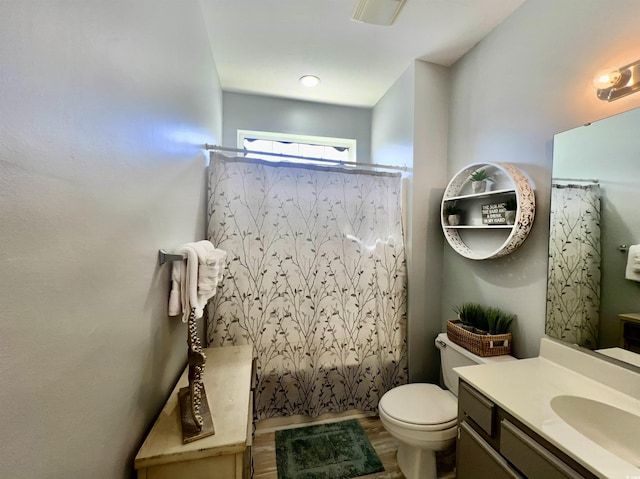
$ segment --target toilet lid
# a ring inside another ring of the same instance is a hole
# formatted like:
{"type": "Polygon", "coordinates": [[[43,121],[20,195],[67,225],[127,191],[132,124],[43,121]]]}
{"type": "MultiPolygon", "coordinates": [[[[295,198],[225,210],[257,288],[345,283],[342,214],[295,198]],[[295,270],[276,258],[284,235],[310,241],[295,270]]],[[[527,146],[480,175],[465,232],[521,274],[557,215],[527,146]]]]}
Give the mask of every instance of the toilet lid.
{"type": "Polygon", "coordinates": [[[457,417],[457,400],[454,395],[434,384],[414,383],[393,388],[383,395],[379,403],[379,408],[383,409],[386,414],[399,421],[420,425],[435,425],[450,422],[457,417]]]}

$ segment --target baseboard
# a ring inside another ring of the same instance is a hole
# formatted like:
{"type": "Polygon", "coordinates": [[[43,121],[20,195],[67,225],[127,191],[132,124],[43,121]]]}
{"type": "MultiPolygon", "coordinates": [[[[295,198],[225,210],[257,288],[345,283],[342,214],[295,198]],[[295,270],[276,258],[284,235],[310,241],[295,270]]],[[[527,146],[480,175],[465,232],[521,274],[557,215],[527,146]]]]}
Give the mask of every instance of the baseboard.
{"type": "Polygon", "coordinates": [[[322,424],[341,421],[347,419],[354,419],[375,416],[375,412],[366,412],[358,410],[350,410],[339,413],[326,413],[317,417],[313,417],[304,415],[299,415],[284,417],[270,418],[262,420],[256,422],[255,427],[254,435],[269,433],[279,430],[299,427],[311,424],[322,424]]]}

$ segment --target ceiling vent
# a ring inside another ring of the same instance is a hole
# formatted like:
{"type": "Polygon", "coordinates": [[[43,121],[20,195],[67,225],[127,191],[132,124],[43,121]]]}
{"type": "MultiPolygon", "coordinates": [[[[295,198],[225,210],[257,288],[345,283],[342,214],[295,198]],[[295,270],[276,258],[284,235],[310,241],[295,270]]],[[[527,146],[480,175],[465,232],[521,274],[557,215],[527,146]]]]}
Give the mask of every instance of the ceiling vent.
{"type": "Polygon", "coordinates": [[[363,23],[378,25],[388,26],[393,23],[406,1],[407,0],[358,0],[352,15],[352,20],[363,23]]]}

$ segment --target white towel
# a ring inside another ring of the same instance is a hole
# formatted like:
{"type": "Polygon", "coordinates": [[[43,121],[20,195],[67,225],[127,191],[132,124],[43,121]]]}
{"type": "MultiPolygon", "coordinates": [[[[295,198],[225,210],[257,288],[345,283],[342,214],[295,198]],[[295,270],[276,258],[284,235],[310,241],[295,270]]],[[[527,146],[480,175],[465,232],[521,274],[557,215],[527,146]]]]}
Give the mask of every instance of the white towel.
{"type": "Polygon", "coordinates": [[[640,282],[640,245],[631,245],[628,250],[627,263],[626,265],[625,278],[629,280],[636,281],[640,282]]]}
{"type": "Polygon", "coordinates": [[[192,308],[195,308],[195,317],[200,318],[209,299],[215,295],[217,286],[222,279],[226,263],[227,252],[215,248],[211,242],[205,240],[192,243],[187,243],[176,249],[177,253],[186,255],[186,260],[173,262],[172,273],[172,281],[168,311],[169,316],[176,316],[182,313],[183,322],[187,321],[192,308]]]}

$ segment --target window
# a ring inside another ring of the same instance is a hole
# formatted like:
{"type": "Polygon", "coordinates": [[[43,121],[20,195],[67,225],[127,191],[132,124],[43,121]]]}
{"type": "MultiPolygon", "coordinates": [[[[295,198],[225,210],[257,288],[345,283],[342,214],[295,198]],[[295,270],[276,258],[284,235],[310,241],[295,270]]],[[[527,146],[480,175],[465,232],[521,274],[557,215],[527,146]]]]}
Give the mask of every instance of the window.
{"type": "MultiPolygon", "coordinates": [[[[238,130],[238,148],[269,153],[273,153],[348,162],[356,162],[356,139],[350,139],[323,137],[242,130],[238,130]]],[[[272,161],[278,161],[277,157],[268,155],[248,154],[247,156],[272,161]]],[[[298,159],[292,159],[292,161],[307,163],[314,163],[313,161],[298,159]]]]}

